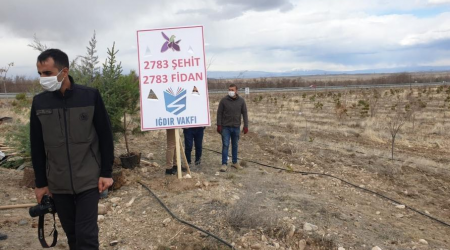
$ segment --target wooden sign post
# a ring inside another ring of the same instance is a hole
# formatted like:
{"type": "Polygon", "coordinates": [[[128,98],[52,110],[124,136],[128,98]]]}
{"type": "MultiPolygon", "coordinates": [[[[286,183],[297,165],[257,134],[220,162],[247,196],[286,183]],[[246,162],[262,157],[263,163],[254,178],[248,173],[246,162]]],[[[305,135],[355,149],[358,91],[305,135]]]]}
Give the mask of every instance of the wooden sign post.
{"type": "Polygon", "coordinates": [[[177,175],[178,179],[181,179],[182,177],[181,160],[181,156],[180,151],[181,151],[180,147],[181,147],[180,143],[180,139],[179,130],[177,129],[175,129],[175,133],[176,149],[177,168],[177,175]]]}
{"type": "Polygon", "coordinates": [[[179,143],[181,151],[182,158],[185,164],[187,169],[187,173],[190,175],[191,175],[189,163],[188,162],[186,156],[184,152],[185,152],[182,140],[181,139],[180,137],[179,142],[179,143]]]}

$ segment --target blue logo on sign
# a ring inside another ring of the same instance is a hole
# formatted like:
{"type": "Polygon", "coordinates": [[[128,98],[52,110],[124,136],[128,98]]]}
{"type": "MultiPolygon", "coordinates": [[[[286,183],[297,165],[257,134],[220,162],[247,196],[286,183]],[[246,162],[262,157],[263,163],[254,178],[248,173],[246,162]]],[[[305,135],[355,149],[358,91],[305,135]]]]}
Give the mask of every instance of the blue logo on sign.
{"type": "Polygon", "coordinates": [[[170,88],[169,88],[165,91],[164,92],[164,97],[165,101],[166,111],[175,115],[177,115],[186,110],[186,93],[187,93],[185,89],[179,87],[176,93],[170,88]]]}

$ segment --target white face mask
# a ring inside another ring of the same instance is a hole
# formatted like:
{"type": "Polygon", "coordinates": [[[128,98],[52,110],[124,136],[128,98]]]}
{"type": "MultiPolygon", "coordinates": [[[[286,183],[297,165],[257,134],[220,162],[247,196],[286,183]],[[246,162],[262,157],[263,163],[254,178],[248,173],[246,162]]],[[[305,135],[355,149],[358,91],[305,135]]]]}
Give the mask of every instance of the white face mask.
{"type": "Polygon", "coordinates": [[[43,88],[46,91],[50,91],[50,92],[59,90],[61,87],[64,78],[59,82],[58,83],[57,76],[63,71],[61,70],[56,76],[44,77],[40,77],[40,84],[43,88]]]}
{"type": "Polygon", "coordinates": [[[233,91],[228,91],[228,95],[231,97],[234,97],[235,96],[235,92],[233,91]]]}

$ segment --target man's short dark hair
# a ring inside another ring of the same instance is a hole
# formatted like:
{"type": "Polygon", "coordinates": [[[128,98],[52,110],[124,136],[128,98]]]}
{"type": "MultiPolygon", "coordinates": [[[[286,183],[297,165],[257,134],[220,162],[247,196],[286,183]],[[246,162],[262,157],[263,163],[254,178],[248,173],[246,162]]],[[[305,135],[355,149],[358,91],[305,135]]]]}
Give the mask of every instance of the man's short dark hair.
{"type": "Polygon", "coordinates": [[[41,63],[45,62],[47,59],[51,57],[54,61],[55,67],[61,70],[65,67],[69,68],[69,59],[66,53],[58,49],[48,49],[44,51],[38,56],[37,61],[41,63]]]}
{"type": "Polygon", "coordinates": [[[237,91],[238,88],[237,85],[233,83],[229,85],[229,88],[234,87],[235,87],[237,91]]]}

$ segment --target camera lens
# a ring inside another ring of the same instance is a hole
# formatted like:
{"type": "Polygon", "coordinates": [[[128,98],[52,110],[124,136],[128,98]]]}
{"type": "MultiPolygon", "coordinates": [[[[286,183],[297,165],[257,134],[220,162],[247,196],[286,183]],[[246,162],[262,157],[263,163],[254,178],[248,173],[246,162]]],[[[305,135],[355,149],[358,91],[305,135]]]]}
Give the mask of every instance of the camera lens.
{"type": "Polygon", "coordinates": [[[31,217],[35,217],[39,216],[39,212],[40,210],[39,206],[41,205],[36,205],[38,206],[30,207],[29,212],[29,213],[31,217]]]}

